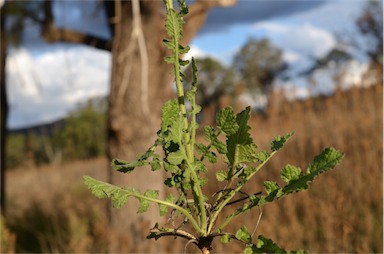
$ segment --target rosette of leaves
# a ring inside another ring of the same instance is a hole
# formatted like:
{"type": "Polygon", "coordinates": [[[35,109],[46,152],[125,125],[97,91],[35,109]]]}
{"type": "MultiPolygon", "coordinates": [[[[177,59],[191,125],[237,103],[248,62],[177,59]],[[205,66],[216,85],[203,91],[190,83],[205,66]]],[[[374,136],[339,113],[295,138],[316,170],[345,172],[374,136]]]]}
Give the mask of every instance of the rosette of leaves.
{"type": "Polygon", "coordinates": [[[184,96],[183,75],[180,68],[189,63],[179,57],[188,52],[190,47],[179,44],[183,34],[183,18],[188,12],[188,8],[184,0],[178,1],[180,7],[178,11],[174,9],[171,0],[165,2],[167,10],[166,21],[166,29],[169,39],[164,40],[164,45],[172,51],[171,55],[164,60],[173,65],[178,98],[165,103],[162,109],[162,120],[155,143],[144,153],[138,156],[136,160],[130,162],[118,159],[113,160],[111,164],[113,169],[123,173],[130,173],[137,167],[148,166],[152,171],[164,170],[168,175],[164,182],[167,187],[177,190],[177,195],[169,195],[164,200],[158,198],[158,190],[149,190],[141,191],[133,188],[117,186],[94,179],[88,176],[84,177],[85,183],[94,195],[99,198],[110,198],[114,206],[119,208],[125,205],[130,197],[139,201],[138,213],[147,212],[150,202],[158,204],[160,216],[169,216],[173,221],[181,217],[183,224],[167,227],[156,224],[149,232],[148,238],[158,239],[167,236],[186,238],[204,253],[210,253],[212,240],[218,236],[223,244],[235,240],[245,244],[244,253],[277,253],[288,252],[261,234],[255,239],[244,226],[234,232],[227,232],[226,227],[233,219],[256,207],[260,207],[290,194],[308,189],[310,184],[317,176],[330,170],[342,161],[343,154],[333,148],[325,148],[304,171],[292,165],[286,165],[281,171],[282,187],[273,181],[264,181],[264,192],[253,194],[244,192],[242,187],[285,145],[294,133],[276,137],[271,143],[269,151],[259,150],[250,134],[251,129],[249,125],[250,106],[236,114],[231,107],[224,108],[218,113],[215,126],[204,126],[205,144],[195,142],[197,126],[196,115],[202,109],[194,102],[197,89],[197,69],[194,60],[191,61],[193,76],[191,89],[184,96]],[[209,200],[202,190],[202,186],[207,183],[208,164],[215,164],[220,160],[226,162],[227,168],[216,172],[216,180],[225,183],[223,188],[218,190],[209,200]],[[233,209],[227,217],[219,219],[224,208],[241,203],[240,208],[233,209]],[[187,110],[185,104],[186,100],[192,106],[187,110]],[[245,197],[240,199],[234,198],[240,193],[245,197]],[[186,229],[185,224],[192,226],[186,229]]]}

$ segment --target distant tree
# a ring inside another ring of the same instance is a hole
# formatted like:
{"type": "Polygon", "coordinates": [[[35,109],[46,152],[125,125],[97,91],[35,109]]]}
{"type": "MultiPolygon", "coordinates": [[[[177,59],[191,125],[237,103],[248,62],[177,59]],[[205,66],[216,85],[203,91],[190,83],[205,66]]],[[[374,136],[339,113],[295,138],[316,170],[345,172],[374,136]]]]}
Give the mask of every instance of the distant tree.
{"type": "Polygon", "coordinates": [[[251,37],[240,50],[235,55],[232,67],[239,72],[248,91],[253,92],[266,92],[272,83],[275,77],[284,70],[285,70],[287,66],[282,59],[282,51],[271,43],[268,39],[264,39],[258,40],[251,37]]]}
{"type": "MultiPolygon", "coordinates": [[[[198,85],[199,89],[198,89],[196,97],[197,103],[203,107],[216,103],[222,95],[230,93],[234,90],[235,80],[235,72],[230,68],[226,67],[216,60],[209,57],[204,58],[196,59],[196,63],[198,70],[198,85]]],[[[187,87],[189,87],[191,83],[192,79],[192,68],[189,64],[184,72],[186,84],[187,87]]]]}
{"type": "Polygon", "coordinates": [[[71,113],[69,117],[65,119],[64,127],[52,137],[52,141],[53,145],[56,150],[61,150],[63,154],[62,155],[64,160],[86,159],[99,156],[105,153],[106,147],[106,117],[105,113],[106,109],[104,101],[98,101],[94,99],[89,101],[83,105],[81,105],[71,113]]]}
{"type": "Polygon", "coordinates": [[[357,25],[360,30],[368,39],[368,46],[367,53],[371,60],[373,64],[378,65],[382,68],[383,66],[383,1],[375,1],[369,0],[366,5],[366,6],[361,15],[356,21],[357,25]]]}

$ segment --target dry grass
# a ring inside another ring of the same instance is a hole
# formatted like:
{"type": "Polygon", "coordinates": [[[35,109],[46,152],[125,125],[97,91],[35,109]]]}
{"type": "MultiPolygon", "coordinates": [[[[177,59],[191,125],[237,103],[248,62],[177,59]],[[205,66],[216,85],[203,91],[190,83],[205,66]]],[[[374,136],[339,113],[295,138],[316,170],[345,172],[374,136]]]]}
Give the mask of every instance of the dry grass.
{"type": "MultiPolygon", "coordinates": [[[[314,252],[330,253],[337,252],[382,253],[383,249],[383,205],[382,157],[383,151],[383,131],[382,85],[362,89],[353,89],[346,92],[338,92],[332,97],[318,98],[300,102],[288,103],[274,98],[266,116],[255,115],[252,119],[253,136],[257,144],[262,148],[268,148],[270,141],[277,135],[292,131],[297,133],[281,152],[271,160],[248,189],[250,193],[262,190],[262,181],[268,179],[278,180],[279,168],[288,163],[305,168],[314,156],[327,146],[333,146],[345,153],[345,157],[340,167],[315,180],[309,191],[291,196],[262,208],[263,216],[255,234],[264,234],[288,249],[304,248],[314,252]]],[[[16,252],[107,252],[112,245],[121,251],[148,251],[156,243],[150,240],[147,247],[141,248],[134,247],[134,238],[138,234],[145,236],[149,225],[138,222],[137,233],[129,232],[125,235],[117,235],[109,230],[103,213],[105,203],[90,196],[82,183],[82,176],[86,174],[104,180],[108,162],[103,158],[93,160],[72,163],[56,168],[46,166],[39,168],[13,170],[7,173],[8,215],[7,222],[9,229],[17,234],[16,252]]],[[[164,251],[177,252],[184,252],[185,241],[168,238],[157,243],[164,251]]],[[[256,208],[243,218],[239,218],[232,227],[233,231],[244,224],[253,230],[260,212],[256,208]]],[[[217,242],[213,243],[215,252],[241,252],[239,246],[235,244],[224,246],[217,242]]],[[[208,189],[213,193],[216,186],[210,184],[208,189]]],[[[188,247],[188,251],[196,251],[196,249],[188,247]]]]}

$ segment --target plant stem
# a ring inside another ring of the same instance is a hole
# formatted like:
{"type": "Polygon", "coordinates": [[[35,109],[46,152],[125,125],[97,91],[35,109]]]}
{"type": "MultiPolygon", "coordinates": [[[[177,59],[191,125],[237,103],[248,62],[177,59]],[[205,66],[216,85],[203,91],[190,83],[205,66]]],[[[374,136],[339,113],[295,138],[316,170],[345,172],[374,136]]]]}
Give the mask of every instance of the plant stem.
{"type": "MultiPolygon", "coordinates": [[[[190,140],[191,136],[190,131],[197,131],[193,128],[189,129],[189,123],[186,110],[185,103],[184,87],[183,87],[181,74],[180,67],[180,54],[179,47],[175,46],[173,50],[174,50],[174,70],[176,87],[179,107],[180,113],[182,114],[184,125],[184,130],[183,139],[187,157],[186,161],[191,174],[192,178],[193,194],[198,203],[200,218],[201,223],[198,231],[204,236],[206,235],[207,226],[206,213],[204,203],[203,194],[200,186],[198,177],[195,168],[191,166],[194,160],[193,149],[190,145],[190,140]]],[[[166,4],[167,10],[173,9],[172,0],[166,0],[166,4]]],[[[174,45],[180,45],[178,40],[173,37],[174,45]]]]}
{"type": "MultiPolygon", "coordinates": [[[[239,192],[246,182],[247,182],[263,167],[276,152],[277,151],[273,151],[268,158],[257,166],[255,171],[248,176],[244,181],[244,183],[240,185],[235,189],[233,191],[229,192],[228,197],[221,202],[213,215],[208,228],[208,233],[210,233],[221,211],[230,200],[234,197],[235,194],[239,192]]],[[[227,225],[234,217],[230,217],[228,222],[227,220],[222,224],[220,225],[218,229],[223,229],[223,227],[227,225]]]]}

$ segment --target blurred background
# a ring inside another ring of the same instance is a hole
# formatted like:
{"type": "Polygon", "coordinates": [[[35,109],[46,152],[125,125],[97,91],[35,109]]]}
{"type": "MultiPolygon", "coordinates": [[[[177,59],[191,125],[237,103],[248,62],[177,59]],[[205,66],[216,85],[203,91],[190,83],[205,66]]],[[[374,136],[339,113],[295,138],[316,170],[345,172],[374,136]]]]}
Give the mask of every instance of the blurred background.
{"type": "MultiPolygon", "coordinates": [[[[146,235],[158,213],[155,206],[148,215],[136,216],[137,203],[133,202],[121,210],[110,209],[109,204],[92,196],[82,182],[82,176],[87,175],[120,185],[159,189],[166,194],[162,183],[166,176],[143,170],[134,176],[110,173],[109,162],[112,158],[131,159],[154,142],[160,121],[160,107],[166,100],[175,96],[170,67],[162,59],[168,54],[162,44],[164,37],[164,10],[162,1],[58,1],[1,1],[1,253],[28,252],[37,253],[66,252],[70,253],[119,252],[197,252],[182,239],[145,240],[146,235]]],[[[253,106],[251,125],[255,142],[264,150],[275,136],[295,130],[295,135],[286,146],[262,171],[248,191],[261,191],[264,179],[278,180],[280,168],[289,163],[305,168],[324,147],[333,146],[346,154],[343,162],[334,170],[316,179],[309,191],[291,196],[264,207],[262,217],[256,233],[266,235],[287,249],[306,249],[312,252],[383,253],[383,61],[383,1],[356,0],[270,1],[190,0],[190,12],[186,18],[184,43],[192,47],[186,58],[196,57],[199,72],[197,101],[204,108],[199,116],[200,125],[214,124],[216,114],[221,107],[232,106],[238,112],[248,105],[253,106]]],[[[255,227],[260,211],[256,210],[239,219],[227,229],[234,231],[244,224],[249,228],[255,227]]],[[[241,246],[234,243],[224,246],[218,241],[214,243],[214,252],[242,252],[241,246]]],[[[186,89],[190,85],[191,71],[189,65],[184,69],[186,89]]],[[[214,193],[218,187],[213,183],[206,186],[207,193],[214,193]]],[[[212,168],[210,179],[214,179],[216,168],[212,168]]]]}

